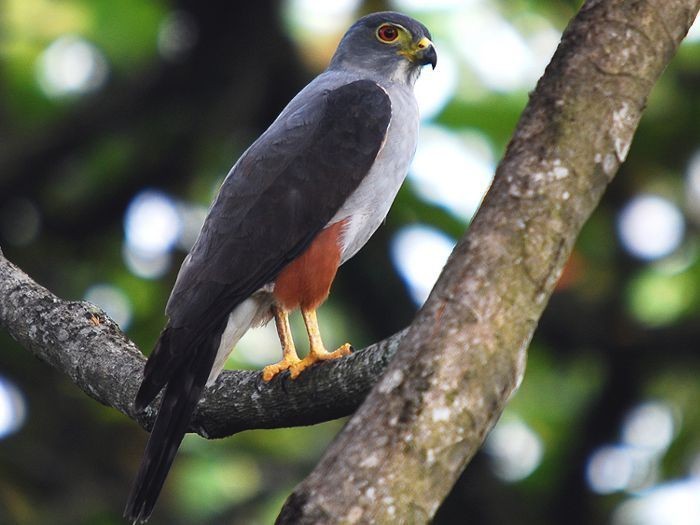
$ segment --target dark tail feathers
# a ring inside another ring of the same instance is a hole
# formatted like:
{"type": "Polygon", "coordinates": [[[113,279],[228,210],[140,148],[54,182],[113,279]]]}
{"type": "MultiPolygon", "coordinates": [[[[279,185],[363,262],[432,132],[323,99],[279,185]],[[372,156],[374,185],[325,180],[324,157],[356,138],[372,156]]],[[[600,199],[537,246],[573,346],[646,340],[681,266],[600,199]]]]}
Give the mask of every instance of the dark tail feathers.
{"type": "Polygon", "coordinates": [[[181,337],[171,328],[165,328],[146,366],[145,376],[135,402],[137,408],[142,409],[150,403],[167,382],[166,389],[134,484],[124,512],[124,517],[135,523],[147,521],[151,514],[175,455],[187,430],[194,409],[200,397],[214,361],[220,338],[218,329],[188,349],[187,337],[181,337]]]}

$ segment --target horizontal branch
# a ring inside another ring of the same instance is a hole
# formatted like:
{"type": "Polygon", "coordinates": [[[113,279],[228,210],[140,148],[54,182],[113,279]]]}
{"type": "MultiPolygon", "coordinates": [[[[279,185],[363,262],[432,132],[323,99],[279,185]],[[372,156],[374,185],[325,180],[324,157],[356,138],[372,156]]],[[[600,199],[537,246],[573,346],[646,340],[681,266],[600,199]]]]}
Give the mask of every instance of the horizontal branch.
{"type": "MultiPolygon", "coordinates": [[[[0,250],[0,325],[21,345],[66,375],[88,395],[136,420],[145,428],[150,428],[156,413],[153,407],[140,414],[134,410],[133,402],[142,377],[145,359],[136,346],[102,310],[87,302],[62,300],[36,282],[5,258],[0,250]]],[[[392,357],[403,334],[401,332],[346,358],[313,367],[299,380],[291,381],[286,373],[265,384],[259,371],[224,371],[214,385],[206,391],[198,406],[191,424],[191,430],[209,438],[221,438],[247,429],[288,427],[312,424],[349,415],[359,406],[392,357]]]]}

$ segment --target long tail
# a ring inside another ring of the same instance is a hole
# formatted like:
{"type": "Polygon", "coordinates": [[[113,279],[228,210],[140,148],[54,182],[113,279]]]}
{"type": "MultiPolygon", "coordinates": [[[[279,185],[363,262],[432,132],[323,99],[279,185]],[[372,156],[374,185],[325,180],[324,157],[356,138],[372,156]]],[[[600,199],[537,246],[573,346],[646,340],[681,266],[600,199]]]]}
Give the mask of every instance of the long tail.
{"type": "Polygon", "coordinates": [[[136,399],[136,408],[143,408],[148,405],[167,382],[165,392],[135,481],[124,512],[124,517],[135,523],[147,521],[151,514],[175,455],[187,430],[191,417],[211,370],[217,351],[222,330],[212,330],[210,335],[199,341],[195,350],[191,352],[186,360],[179,362],[175,356],[187,355],[185,348],[175,348],[187,343],[188,338],[176,333],[170,328],[165,329],[147,365],[144,379],[136,399]]]}
{"type": "Polygon", "coordinates": [[[218,326],[210,326],[206,336],[198,337],[185,328],[165,327],[145,367],[143,381],[136,396],[135,405],[138,410],[142,410],[150,404],[165,386],[165,393],[145,451],[144,456],[123,515],[134,523],[146,521],[151,514],[175,455],[186,432],[193,412],[206,384],[212,384],[223,367],[227,357],[238,341],[250,327],[266,319],[265,314],[269,309],[269,304],[263,299],[251,297],[237,305],[227,319],[218,326]]]}

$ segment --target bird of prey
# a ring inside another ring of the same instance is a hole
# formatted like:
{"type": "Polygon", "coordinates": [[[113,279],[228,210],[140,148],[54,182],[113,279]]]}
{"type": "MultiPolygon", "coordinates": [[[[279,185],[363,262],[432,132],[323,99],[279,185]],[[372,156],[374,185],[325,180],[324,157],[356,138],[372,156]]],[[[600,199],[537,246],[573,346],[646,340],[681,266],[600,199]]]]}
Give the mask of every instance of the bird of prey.
{"type": "Polygon", "coordinates": [[[248,329],[274,318],[283,350],[283,360],[262,370],[265,382],[288,369],[292,380],[315,362],[341,357],[351,352],[349,343],[330,353],[323,346],[315,311],[326,299],[338,267],[358,251],[382,223],[406,175],[416,147],[419,118],[413,87],[423,65],[436,65],[437,57],[428,29],[414,19],[395,12],[379,12],[361,18],[346,31],[327,69],[298,93],[266,131],[243,153],[224,181],[194,245],[184,261],[166,307],[168,322],[147,362],[135,405],[140,410],[149,405],[161,390],[165,390],[139,472],[126,507],[125,517],[137,523],[148,519],[204,387],[214,382],[232,349],[248,329]],[[288,322],[288,312],[300,308],[310,342],[310,351],[304,359],[298,358],[288,322]]]}

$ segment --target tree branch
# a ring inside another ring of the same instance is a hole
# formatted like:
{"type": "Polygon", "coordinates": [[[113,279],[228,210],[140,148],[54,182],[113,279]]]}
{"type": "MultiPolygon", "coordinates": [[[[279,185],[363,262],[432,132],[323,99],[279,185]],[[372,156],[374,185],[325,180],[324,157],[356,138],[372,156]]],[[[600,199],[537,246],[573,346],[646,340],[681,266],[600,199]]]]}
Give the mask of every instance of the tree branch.
{"type": "MultiPolygon", "coordinates": [[[[149,429],[157,413],[152,406],[143,414],[134,411],[133,402],[143,374],[144,356],[103,311],[90,303],[62,300],[38,284],[4,257],[0,251],[0,325],[20,344],[57,369],[63,372],[88,395],[136,420],[145,428],[149,429]]],[[[289,381],[285,373],[269,383],[263,383],[259,371],[224,371],[215,384],[205,392],[191,423],[191,429],[204,437],[217,438],[254,428],[274,428],[314,424],[350,414],[357,408],[383,371],[396,349],[403,331],[347,358],[314,367],[304,374],[304,380],[289,381]]]]}
{"type": "Polygon", "coordinates": [[[489,192],[466,236],[458,243],[429,298],[399,344],[399,348],[385,374],[316,467],[287,500],[277,523],[427,523],[498,418],[524,374],[527,345],[581,228],[627,154],[649,92],[687,32],[700,7],[699,0],[588,0],[565,32],[560,45],[523,114],[489,192]]]}

